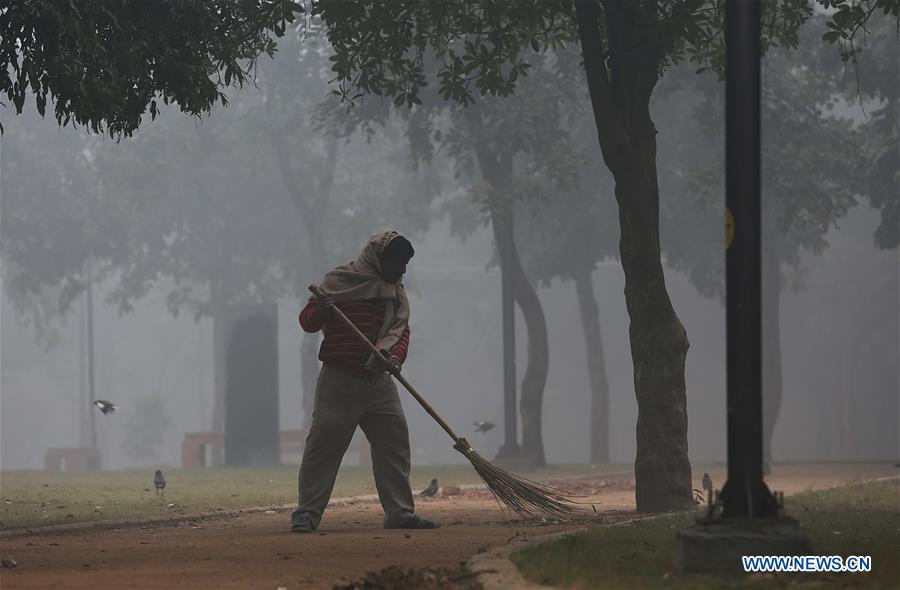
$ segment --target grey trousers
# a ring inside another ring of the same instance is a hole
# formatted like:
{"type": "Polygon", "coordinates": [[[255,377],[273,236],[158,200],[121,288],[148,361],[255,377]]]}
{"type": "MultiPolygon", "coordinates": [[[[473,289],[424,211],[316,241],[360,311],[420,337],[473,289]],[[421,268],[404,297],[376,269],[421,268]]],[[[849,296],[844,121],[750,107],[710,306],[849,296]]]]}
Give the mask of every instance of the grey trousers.
{"type": "Polygon", "coordinates": [[[312,423],[306,441],[298,477],[299,505],[292,518],[305,514],[311,518],[314,527],[318,527],[332,492],[341,461],[358,426],[362,428],[370,444],[374,478],[379,498],[385,514],[384,526],[394,525],[410,517],[414,511],[414,501],[409,482],[410,466],[410,452],[408,428],[395,384],[389,374],[383,373],[367,376],[330,365],[323,365],[318,378],[312,423]]]}

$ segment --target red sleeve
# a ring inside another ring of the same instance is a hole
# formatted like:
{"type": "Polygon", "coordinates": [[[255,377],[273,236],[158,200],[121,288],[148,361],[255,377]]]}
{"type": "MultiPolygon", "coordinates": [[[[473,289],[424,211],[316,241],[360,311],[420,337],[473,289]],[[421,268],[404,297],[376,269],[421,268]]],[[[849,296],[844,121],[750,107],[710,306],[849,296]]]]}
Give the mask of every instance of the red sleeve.
{"type": "Polygon", "coordinates": [[[321,321],[316,313],[316,301],[314,297],[311,297],[306,305],[299,314],[299,322],[303,330],[310,333],[316,332],[322,329],[325,323],[321,321]]]}
{"type": "Polygon", "coordinates": [[[392,348],[390,352],[390,355],[397,358],[401,364],[405,361],[408,353],[410,334],[410,329],[407,327],[398,341],[392,348]]]}

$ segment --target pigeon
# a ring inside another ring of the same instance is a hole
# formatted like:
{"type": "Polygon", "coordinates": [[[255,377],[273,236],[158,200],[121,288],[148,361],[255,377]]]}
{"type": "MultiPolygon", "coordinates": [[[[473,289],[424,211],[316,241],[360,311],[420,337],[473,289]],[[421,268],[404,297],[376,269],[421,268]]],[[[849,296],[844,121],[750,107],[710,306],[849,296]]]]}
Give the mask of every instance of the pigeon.
{"type": "Polygon", "coordinates": [[[488,421],[476,421],[474,423],[476,432],[486,432],[494,428],[494,424],[488,421]]]}
{"type": "Polygon", "coordinates": [[[711,504],[713,493],[713,484],[711,478],[708,473],[705,472],[702,479],[702,486],[703,490],[707,493],[707,505],[711,504]]]}
{"type": "Polygon", "coordinates": [[[435,496],[438,491],[439,487],[437,479],[432,479],[428,487],[421,491],[419,495],[423,497],[431,497],[435,496]]]}
{"type": "Polygon", "coordinates": [[[98,399],[94,401],[94,405],[97,406],[104,415],[107,415],[115,412],[119,407],[111,402],[110,401],[98,399]]]}
{"type": "Polygon", "coordinates": [[[158,495],[161,490],[164,494],[164,490],[166,486],[166,480],[161,471],[162,470],[156,470],[154,476],[154,485],[158,495]]]}

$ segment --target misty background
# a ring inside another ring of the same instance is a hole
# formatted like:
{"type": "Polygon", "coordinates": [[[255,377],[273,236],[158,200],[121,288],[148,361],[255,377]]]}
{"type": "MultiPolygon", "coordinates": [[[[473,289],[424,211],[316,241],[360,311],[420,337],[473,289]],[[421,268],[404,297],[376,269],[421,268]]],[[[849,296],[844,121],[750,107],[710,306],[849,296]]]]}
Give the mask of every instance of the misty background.
{"type": "MultiPolygon", "coordinates": [[[[409,237],[417,250],[405,279],[412,308],[410,353],[403,372],[445,419],[488,457],[495,453],[503,439],[500,277],[490,225],[486,225],[480,177],[467,162],[458,120],[434,104],[440,137],[432,129],[425,149],[414,119],[375,104],[371,123],[339,124],[344,107],[329,101],[327,49],[300,41],[300,30],[269,60],[260,60],[257,85],[229,92],[230,105],[199,121],[170,108],[121,143],[59,125],[32,112],[4,117],[0,151],[0,217],[4,234],[0,344],[0,463],[3,469],[40,469],[46,448],[88,445],[86,395],[84,259],[94,275],[96,396],[122,406],[114,415],[95,417],[104,469],[179,464],[183,434],[213,428],[214,371],[213,330],[206,303],[216,288],[229,303],[278,302],[280,429],[304,428],[302,338],[296,315],[307,299],[305,285],[320,280],[323,271],[354,258],[372,233],[393,227],[409,237]],[[486,434],[472,433],[474,420],[489,420],[499,426],[486,434]],[[297,193],[322,194],[298,208],[297,193]],[[133,443],[151,423],[144,445],[133,443]]],[[[872,138],[897,136],[897,37],[877,38],[856,72],[823,43],[801,43],[797,51],[772,50],[764,62],[763,191],[766,243],[777,244],[776,290],[764,290],[764,314],[777,309],[784,398],[772,440],[774,461],[896,461],[900,456],[900,260],[896,244],[897,158],[876,189],[894,197],[894,205],[875,202],[854,158],[876,150],[872,138]],[[792,218],[781,211],[791,196],[800,199],[792,218]]],[[[550,361],[542,414],[545,452],[549,463],[588,462],[591,387],[576,288],[563,269],[576,255],[589,251],[609,388],[610,460],[634,462],[636,409],[622,270],[617,258],[618,222],[610,178],[595,142],[586,90],[551,81],[573,105],[565,136],[547,139],[584,155],[576,170],[522,161],[519,180],[542,188],[515,204],[517,246],[547,317],[550,361]]],[[[697,74],[695,64],[671,67],[656,94],[653,116],[658,130],[662,244],[668,290],[691,343],[686,364],[689,454],[694,463],[725,460],[725,376],[723,108],[724,88],[713,74],[697,74]]],[[[444,434],[403,391],[415,464],[462,462],[444,434]]],[[[535,90],[541,100],[510,102],[509,116],[525,122],[563,99],[535,90]]],[[[517,363],[520,380],[526,363],[526,329],[517,311],[517,363]]],[[[769,326],[766,347],[774,346],[769,326]]]]}

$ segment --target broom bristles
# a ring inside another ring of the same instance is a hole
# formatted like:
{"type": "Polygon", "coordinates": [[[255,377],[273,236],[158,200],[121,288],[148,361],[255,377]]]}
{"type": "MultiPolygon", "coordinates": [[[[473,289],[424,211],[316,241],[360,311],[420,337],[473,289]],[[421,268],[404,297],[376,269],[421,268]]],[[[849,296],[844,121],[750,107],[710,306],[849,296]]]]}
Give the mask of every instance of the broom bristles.
{"type": "Polygon", "coordinates": [[[506,507],[521,517],[529,517],[542,513],[560,517],[572,514],[577,508],[571,494],[557,488],[525,478],[507,471],[493,464],[478,454],[464,439],[459,439],[462,444],[454,445],[470,462],[475,470],[491,492],[502,509],[506,507]]]}

